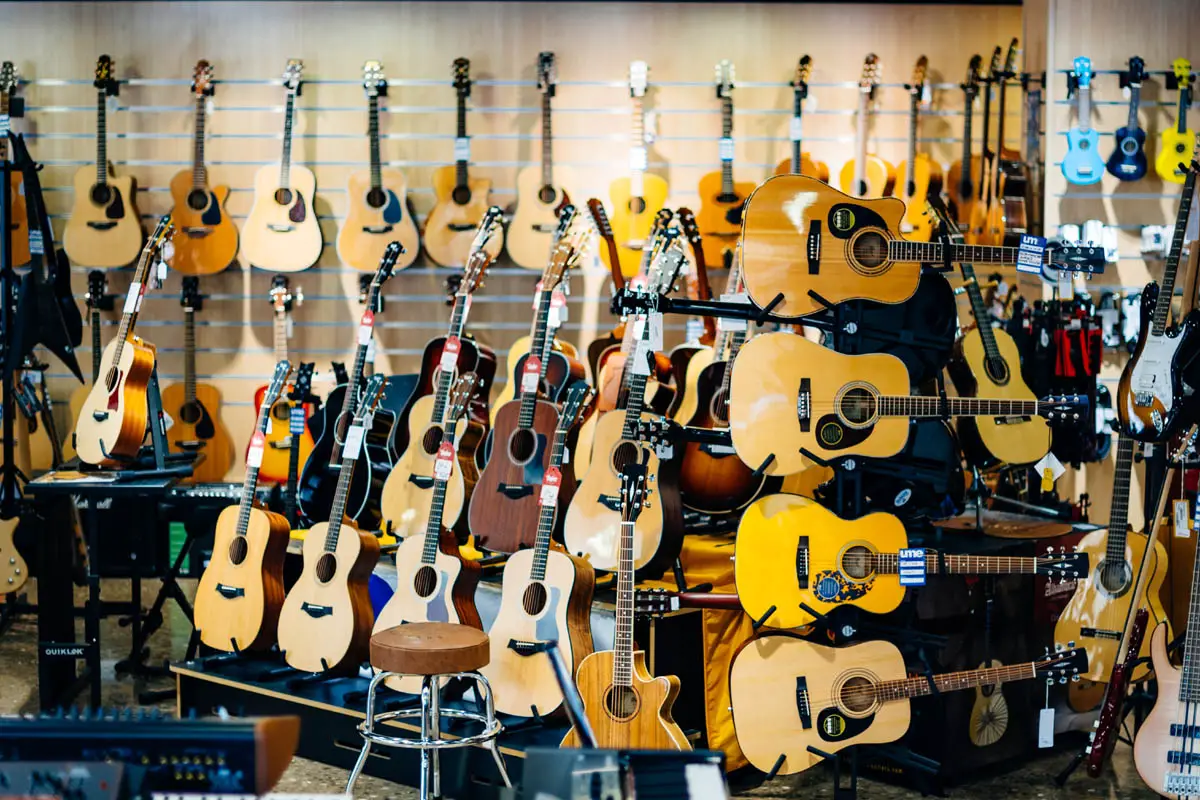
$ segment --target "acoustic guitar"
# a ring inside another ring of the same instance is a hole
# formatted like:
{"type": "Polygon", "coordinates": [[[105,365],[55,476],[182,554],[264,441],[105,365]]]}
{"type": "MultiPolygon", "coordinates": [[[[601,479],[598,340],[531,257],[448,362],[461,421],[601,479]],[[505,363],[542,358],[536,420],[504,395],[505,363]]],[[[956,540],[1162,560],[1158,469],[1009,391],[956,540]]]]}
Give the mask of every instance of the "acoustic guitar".
{"type": "Polygon", "coordinates": [[[996,152],[990,149],[988,135],[990,130],[991,112],[992,86],[1001,80],[1003,50],[998,44],[992,53],[986,78],[982,79],[986,84],[983,104],[982,151],[977,164],[972,166],[978,176],[975,186],[976,196],[967,211],[966,226],[963,230],[968,244],[987,244],[980,240],[987,223],[987,213],[991,203],[993,184],[991,177],[993,164],[999,156],[996,152]]]}
{"type": "Polygon", "coordinates": [[[793,112],[789,127],[789,137],[791,141],[791,156],[777,164],[774,174],[805,174],[827,183],[830,178],[829,168],[824,162],[814,161],[808,152],[802,151],[802,124],[803,104],[807,100],[812,67],[812,58],[807,54],[799,59],[791,85],[793,89],[793,112]]]}
{"type": "Polygon", "coordinates": [[[859,100],[857,116],[856,147],[857,157],[846,162],[839,175],[839,182],[842,190],[855,197],[883,197],[891,194],[896,180],[894,167],[887,161],[869,151],[870,117],[881,75],[882,67],[878,57],[872,53],[866,56],[859,81],[859,100]]]}
{"type": "Polygon", "coordinates": [[[920,110],[927,87],[928,60],[923,54],[916,63],[910,83],[905,85],[910,95],[908,146],[907,159],[897,169],[897,184],[900,188],[899,195],[906,205],[906,211],[900,229],[905,238],[913,240],[930,241],[934,231],[934,223],[927,210],[927,197],[940,195],[943,177],[941,167],[925,152],[918,152],[920,110]]]}
{"type": "Polygon", "coordinates": [[[1191,62],[1184,58],[1177,58],[1173,63],[1173,74],[1178,86],[1178,97],[1177,118],[1175,126],[1166,128],[1160,133],[1161,143],[1155,163],[1156,172],[1162,180],[1175,183],[1183,183],[1185,179],[1185,170],[1188,160],[1188,154],[1195,150],[1197,143],[1197,134],[1187,126],[1187,112],[1192,102],[1192,86],[1195,76],[1191,70],[1191,62]]]}
{"type": "MultiPolygon", "coordinates": [[[[585,658],[574,673],[585,711],[600,748],[690,750],[691,745],[672,716],[672,707],[679,692],[679,679],[674,676],[652,677],[648,671],[644,651],[634,649],[634,545],[636,523],[645,506],[648,493],[648,450],[636,445],[638,451],[623,465],[620,489],[616,500],[621,510],[621,531],[619,549],[614,650],[595,652],[585,658]]],[[[581,747],[577,731],[572,727],[561,742],[562,747],[581,747]]]]}
{"type": "Polygon", "coordinates": [[[176,173],[169,184],[173,204],[171,216],[175,224],[175,233],[172,239],[173,253],[168,260],[169,266],[186,275],[208,275],[223,271],[233,262],[239,247],[238,229],[224,208],[231,189],[225,185],[210,187],[204,156],[206,106],[214,92],[214,71],[208,60],[199,60],[194,68],[191,89],[194,99],[193,168],[176,173]]]}
{"type": "MultiPolygon", "coordinates": [[[[11,266],[22,266],[30,261],[28,217],[25,199],[23,175],[18,169],[9,174],[11,203],[10,214],[10,234],[5,240],[11,248],[11,266]]],[[[11,120],[10,114],[19,85],[19,72],[11,61],[4,61],[0,66],[0,119],[11,120]]],[[[0,135],[0,161],[10,160],[8,133],[7,127],[0,135]]]]}
{"type": "Polygon", "coordinates": [[[996,143],[990,167],[989,199],[983,228],[972,231],[974,235],[973,244],[1002,245],[1007,243],[1007,232],[1010,226],[1024,228],[1025,174],[1020,152],[1006,147],[1005,128],[1007,118],[1006,105],[1008,81],[1015,76],[1016,60],[1019,53],[1018,40],[1014,37],[1010,43],[1002,70],[992,77],[998,94],[998,105],[996,143]],[[1017,219],[1015,214],[1009,219],[1010,211],[1019,213],[1022,219],[1017,219]]]}
{"type": "MultiPolygon", "coordinates": [[[[88,288],[85,297],[85,303],[88,310],[88,322],[91,333],[92,366],[89,383],[77,387],[72,391],[68,403],[70,420],[77,420],[84,403],[92,388],[99,379],[103,346],[101,326],[101,310],[111,311],[114,305],[112,296],[107,293],[107,276],[104,270],[91,270],[88,276],[88,288]]],[[[65,455],[68,459],[75,456],[74,437],[73,433],[64,444],[65,455]]]]}
{"type": "Polygon", "coordinates": [[[140,252],[144,234],[135,201],[136,185],[134,178],[115,176],[107,157],[107,111],[109,98],[117,96],[118,90],[112,58],[101,54],[96,65],[94,86],[97,90],[97,157],[95,167],[80,167],[74,178],[74,201],[69,219],[63,233],[63,246],[72,262],[79,266],[107,268],[124,266],[134,261],[140,252]]]}
{"type": "Polygon", "coordinates": [[[1076,96],[1077,108],[1077,123],[1067,131],[1068,148],[1061,165],[1063,174],[1069,182],[1078,185],[1089,185],[1100,181],[1104,173],[1105,164],[1098,151],[1099,133],[1091,125],[1091,81],[1093,74],[1090,58],[1080,56],[1073,60],[1073,73],[1077,82],[1076,96]]]}
{"type": "Polygon", "coordinates": [[[354,406],[353,418],[344,430],[344,446],[340,449],[341,465],[328,521],[315,524],[308,530],[303,543],[303,566],[300,576],[288,592],[279,617],[278,644],[288,665],[305,673],[353,674],[368,657],[369,640],[374,622],[374,614],[368,591],[368,581],[380,555],[379,541],[373,534],[361,531],[345,514],[347,499],[367,428],[385,383],[383,376],[374,376],[368,380],[360,401],[354,406]]]}
{"type": "MultiPolygon", "coordinates": [[[[457,131],[454,148],[455,164],[438,168],[433,174],[432,182],[437,201],[426,220],[424,235],[425,248],[431,259],[441,266],[460,267],[466,263],[476,231],[491,205],[490,196],[492,180],[484,178],[473,178],[469,176],[470,142],[467,133],[467,112],[466,103],[471,91],[472,83],[469,73],[470,64],[466,58],[457,58],[453,64],[453,80],[457,100],[457,131]]],[[[488,242],[488,251],[492,258],[498,257],[504,243],[504,237],[498,234],[488,242]]]]}
{"type": "MultiPolygon", "coordinates": [[[[642,260],[643,245],[649,236],[657,213],[664,207],[669,191],[667,181],[661,176],[648,172],[648,145],[653,142],[653,132],[646,126],[645,99],[648,88],[649,67],[645,61],[632,61],[629,68],[629,87],[632,106],[632,127],[629,156],[629,176],[616,179],[610,185],[609,193],[612,210],[610,222],[617,244],[617,252],[621,272],[627,277],[635,275],[642,260]]],[[[607,249],[601,249],[601,258],[609,268],[613,268],[612,255],[607,249]]]]}
{"type": "Polygon", "coordinates": [[[521,654],[522,647],[541,642],[557,642],[558,651],[574,676],[584,658],[593,652],[590,618],[595,581],[594,569],[587,561],[570,555],[551,543],[558,508],[557,492],[569,434],[591,397],[592,389],[581,382],[569,388],[554,436],[550,461],[539,498],[540,508],[535,547],[511,554],[503,570],[501,604],[489,631],[491,658],[481,672],[491,684],[497,711],[521,717],[552,715],[562,706],[563,698],[549,660],[521,654]]]}
{"type": "MultiPolygon", "coordinates": [[[[685,424],[697,410],[696,387],[699,376],[715,357],[714,349],[720,335],[717,320],[709,315],[700,318],[700,325],[696,330],[696,335],[672,349],[668,355],[671,364],[674,387],[674,396],[666,412],[671,419],[685,424]]],[[[675,215],[678,225],[691,250],[693,269],[687,273],[688,298],[699,300],[712,300],[712,293],[707,274],[707,263],[704,258],[698,226],[690,209],[680,208],[675,215]]],[[[735,268],[740,270],[740,259],[735,259],[735,268]]],[[[690,318],[684,330],[693,326],[690,318]]]]}
{"type": "Polygon", "coordinates": [[[1081,648],[1057,650],[1040,660],[988,669],[908,677],[901,651],[891,642],[879,640],[838,648],[816,644],[786,633],[777,633],[747,641],[734,658],[730,674],[732,712],[738,742],[750,763],[758,769],[786,776],[802,772],[824,760],[813,749],[833,754],[853,745],[897,741],[908,730],[911,714],[909,698],[1023,680],[1074,680],[1087,669],[1087,653],[1081,648]]]}
{"type": "MultiPolygon", "coordinates": [[[[906,585],[901,579],[901,565],[908,569],[910,560],[901,556],[910,547],[903,522],[891,513],[875,512],[853,520],[842,519],[810,498],[787,494],[777,494],[759,498],[747,508],[738,526],[734,564],[738,595],[747,614],[771,628],[796,628],[812,624],[817,618],[802,606],[823,614],[850,604],[870,613],[883,614],[896,610],[905,596],[906,585]]],[[[934,551],[923,551],[913,559],[926,574],[955,574],[978,575],[1026,574],[1073,580],[1088,575],[1088,554],[1063,551],[1036,557],[941,555],[934,551]]]]}
{"type": "MultiPolygon", "coordinates": [[[[297,468],[303,469],[313,448],[313,438],[305,423],[311,413],[311,405],[295,402],[290,396],[285,399],[282,394],[270,404],[264,452],[258,478],[264,481],[278,484],[287,481],[291,472],[292,450],[296,449],[297,468]],[[298,434],[292,431],[295,421],[301,430],[298,434]]],[[[303,291],[297,288],[294,292],[286,275],[275,275],[272,280],[269,296],[273,312],[273,350],[276,363],[290,360],[288,343],[292,326],[291,311],[303,303],[303,291]]],[[[255,414],[260,411],[264,403],[268,387],[263,385],[255,391],[255,414]]]]}
{"type": "Polygon", "coordinates": [[[1141,127],[1139,119],[1140,92],[1143,81],[1149,77],[1145,70],[1144,60],[1136,56],[1129,58],[1126,85],[1129,91],[1129,107],[1126,125],[1118,129],[1115,133],[1116,146],[1106,164],[1107,172],[1122,181],[1136,181],[1145,176],[1148,170],[1148,159],[1145,151],[1146,133],[1141,127]]]}
{"type": "Polygon", "coordinates": [[[192,479],[197,482],[204,483],[222,481],[233,463],[234,451],[232,440],[221,419],[221,398],[219,390],[212,384],[198,382],[196,378],[196,353],[195,314],[202,309],[203,297],[200,293],[198,276],[188,276],[183,279],[181,302],[184,313],[184,383],[167,385],[162,391],[163,408],[174,421],[168,433],[169,448],[174,452],[203,452],[205,457],[194,469],[192,479]]]}
{"type": "Polygon", "coordinates": [[[399,240],[404,250],[397,262],[397,269],[409,267],[420,253],[420,238],[408,198],[407,182],[403,173],[395,168],[382,168],[379,123],[379,99],[387,95],[388,86],[381,61],[369,60],[363,64],[363,84],[368,103],[368,130],[370,170],[352,173],[347,186],[348,201],[346,215],[336,239],[337,253],[342,262],[355,269],[366,272],[374,271],[388,243],[399,240]]]}
{"type": "Polygon", "coordinates": [[[110,467],[118,465],[122,459],[137,456],[149,423],[147,389],[155,365],[156,347],[134,333],[139,311],[150,276],[151,264],[159,258],[163,244],[172,233],[173,225],[169,216],[163,216],[144,246],[134,271],[116,336],[105,348],[100,365],[101,379],[94,384],[80,410],[75,429],[75,448],[81,462],[92,465],[110,467]]]}
{"type": "MultiPolygon", "coordinates": [[[[976,183],[972,180],[973,176],[984,174],[985,170],[982,164],[983,155],[974,153],[973,106],[979,94],[980,71],[982,64],[982,57],[976,53],[970,60],[965,80],[961,86],[963,93],[963,138],[961,158],[952,163],[947,173],[946,184],[947,203],[951,214],[961,229],[968,229],[973,208],[978,200],[976,183]]],[[[984,131],[988,127],[985,120],[984,131]]]]}
{"type": "Polygon", "coordinates": [[[217,520],[211,558],[198,583],[194,607],[195,629],[204,645],[226,652],[258,651],[269,649],[276,642],[279,617],[285,596],[283,567],[290,536],[290,527],[285,517],[261,507],[254,501],[260,466],[265,455],[269,409],[282,392],[291,368],[287,360],[278,363],[264,397],[266,402],[259,408],[247,458],[240,502],[223,510],[217,520]]]}
{"type": "Polygon", "coordinates": [[[323,247],[322,231],[313,205],[316,187],[315,176],[307,166],[292,164],[292,147],[295,101],[301,91],[303,63],[296,59],[289,59],[283,74],[283,84],[286,98],[281,162],[278,166],[271,165],[261,168],[256,174],[253,206],[243,228],[242,253],[251,265],[276,272],[295,272],[309,268],[319,260],[323,247]]]}
{"type": "Polygon", "coordinates": [[[734,65],[727,60],[721,60],[715,67],[716,95],[721,104],[722,134],[719,143],[720,171],[707,173],[701,178],[698,189],[700,205],[696,218],[701,231],[706,262],[715,266],[729,267],[732,263],[735,248],[741,232],[741,209],[747,198],[755,189],[754,182],[734,182],[733,172],[735,148],[733,137],[733,115],[734,65]]]}

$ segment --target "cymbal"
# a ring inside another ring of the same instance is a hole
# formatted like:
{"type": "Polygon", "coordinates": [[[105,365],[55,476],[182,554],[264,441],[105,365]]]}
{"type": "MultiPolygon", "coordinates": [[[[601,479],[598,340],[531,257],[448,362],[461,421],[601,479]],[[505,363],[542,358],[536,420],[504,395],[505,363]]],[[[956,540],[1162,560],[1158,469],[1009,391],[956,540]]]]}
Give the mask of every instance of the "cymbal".
{"type": "MultiPolygon", "coordinates": [[[[1053,538],[1072,532],[1073,527],[1070,523],[1011,512],[985,510],[982,515],[982,533],[999,538],[1018,539],[1030,539],[1053,538]]],[[[950,531],[965,532],[976,532],[976,516],[974,511],[944,520],[932,522],[934,526],[950,531]]]]}

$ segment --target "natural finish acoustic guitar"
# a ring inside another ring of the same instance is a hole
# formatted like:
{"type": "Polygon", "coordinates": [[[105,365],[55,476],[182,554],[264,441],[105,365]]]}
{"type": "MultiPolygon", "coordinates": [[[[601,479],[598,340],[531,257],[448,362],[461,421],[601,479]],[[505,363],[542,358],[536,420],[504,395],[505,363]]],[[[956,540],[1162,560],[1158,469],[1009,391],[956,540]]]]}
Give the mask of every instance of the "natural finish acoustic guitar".
{"type": "MultiPolygon", "coordinates": [[[[89,383],[77,387],[72,391],[69,401],[69,417],[72,421],[77,419],[91,389],[99,380],[102,353],[104,346],[101,335],[101,310],[113,310],[113,297],[107,293],[107,276],[105,270],[92,270],[88,276],[88,289],[84,299],[88,312],[88,322],[91,333],[92,369],[89,383]]],[[[75,456],[73,433],[64,444],[65,457],[69,459],[75,456]]]]}
{"type": "Polygon", "coordinates": [[[1020,151],[1006,147],[1005,130],[1007,116],[1006,103],[1008,81],[1015,75],[1016,62],[1019,52],[1018,41],[1014,36],[1009,45],[1002,71],[992,76],[998,95],[998,108],[996,130],[996,146],[992,152],[988,193],[988,201],[982,229],[978,227],[978,208],[971,228],[969,241],[973,244],[992,245],[1006,244],[1008,228],[1024,227],[1024,174],[1018,174],[1023,168],[1020,151]],[[1019,196],[1020,202],[1016,201],[1013,195],[1019,196]]]}
{"type": "Polygon", "coordinates": [[[926,197],[939,195],[942,187],[942,169],[929,154],[918,150],[919,120],[921,106],[926,89],[928,60],[923,54],[916,63],[910,83],[906,85],[910,98],[908,153],[906,161],[901,163],[897,171],[896,184],[899,188],[899,196],[906,204],[906,211],[900,230],[910,240],[929,241],[933,235],[935,224],[927,209],[926,197]]]}
{"type": "Polygon", "coordinates": [[[839,175],[839,182],[843,191],[854,197],[883,197],[891,194],[896,180],[895,169],[891,164],[879,156],[869,152],[870,118],[877,88],[880,82],[882,68],[878,57],[873,53],[866,55],[859,82],[859,102],[857,116],[856,157],[846,162],[839,175]]]}
{"type": "Polygon", "coordinates": [[[194,611],[195,627],[204,645],[227,652],[267,650],[276,642],[279,617],[285,597],[283,567],[291,531],[286,518],[259,506],[254,500],[260,465],[265,452],[269,409],[284,388],[290,369],[288,361],[278,363],[258,413],[247,460],[240,502],[223,510],[217,520],[211,559],[198,582],[194,611]]]}
{"type": "Polygon", "coordinates": [[[814,161],[809,153],[802,150],[802,124],[803,106],[808,96],[812,67],[812,58],[807,54],[799,59],[791,85],[793,89],[793,113],[789,128],[789,137],[791,141],[791,156],[777,164],[774,174],[802,174],[817,178],[822,181],[828,183],[830,176],[829,168],[824,162],[814,161]]]}
{"type": "Polygon", "coordinates": [[[721,170],[704,174],[699,183],[700,206],[696,217],[702,236],[706,262],[714,266],[731,267],[738,239],[741,233],[741,210],[747,198],[755,189],[755,182],[735,182],[733,175],[735,148],[733,137],[733,115],[734,65],[727,60],[721,60],[715,67],[716,95],[721,104],[722,132],[718,145],[721,170]]]}
{"type": "Polygon", "coordinates": [[[363,64],[363,84],[368,103],[368,134],[370,153],[370,170],[351,174],[348,183],[346,216],[339,231],[336,242],[338,256],[347,266],[368,273],[375,269],[387,245],[392,241],[399,241],[405,250],[397,261],[397,269],[409,267],[420,253],[420,237],[412,214],[408,196],[407,181],[403,173],[396,169],[382,167],[380,144],[379,113],[379,99],[387,95],[387,82],[381,62],[372,60],[363,64]]]}
{"type": "MultiPolygon", "coordinates": [[[[982,65],[982,57],[976,53],[970,60],[965,80],[961,86],[963,93],[963,117],[962,156],[951,164],[945,182],[948,208],[960,229],[967,229],[973,209],[978,200],[978,186],[973,178],[985,174],[986,169],[982,164],[983,154],[974,152],[974,103],[979,94],[980,72],[982,65]]],[[[988,124],[985,119],[985,131],[988,124]]]]}
{"type": "Polygon", "coordinates": [[[251,265],[276,272],[295,272],[309,268],[319,260],[323,247],[322,231],[313,205],[316,187],[315,176],[307,166],[292,164],[292,149],[295,102],[300,93],[303,63],[296,59],[289,59],[283,75],[283,83],[286,96],[281,164],[262,167],[255,176],[254,202],[242,232],[242,249],[244,257],[251,265]]]}
{"type": "Polygon", "coordinates": [[[1173,63],[1173,73],[1178,84],[1178,100],[1176,126],[1165,128],[1161,133],[1161,143],[1155,163],[1156,172],[1162,180],[1175,183],[1183,183],[1189,154],[1195,150],[1197,143],[1197,133],[1187,126],[1187,111],[1191,107],[1193,90],[1192,86],[1195,76],[1191,69],[1191,62],[1184,58],[1177,58],[1173,63]]]}
{"type": "MultiPolygon", "coordinates": [[[[306,424],[312,406],[281,395],[270,404],[269,418],[271,422],[266,431],[266,441],[259,473],[260,480],[278,484],[287,481],[292,473],[291,463],[295,449],[296,470],[302,470],[314,446],[312,435],[306,424]],[[301,431],[297,433],[291,429],[298,424],[301,431]]],[[[273,349],[276,363],[290,360],[288,342],[291,326],[291,311],[303,303],[303,291],[298,288],[293,291],[286,275],[275,275],[269,293],[273,313],[273,349]]],[[[255,392],[255,414],[259,413],[266,399],[267,386],[261,386],[255,392]]]]}
{"type": "Polygon", "coordinates": [[[133,178],[115,176],[107,158],[107,118],[108,98],[116,96],[118,87],[111,58],[103,54],[97,62],[94,85],[97,90],[97,159],[94,167],[80,167],[74,178],[74,204],[63,234],[63,247],[74,265],[101,268],[121,267],[134,262],[140,251],[144,235],[135,201],[136,185],[133,178]]]}
{"type": "MultiPolygon", "coordinates": [[[[28,217],[24,193],[24,181],[22,173],[18,170],[9,174],[11,206],[10,211],[11,233],[6,240],[11,248],[11,261],[13,266],[22,266],[30,261],[28,217]]],[[[11,61],[4,61],[0,66],[0,118],[10,120],[10,110],[19,85],[19,73],[11,61]]],[[[9,161],[8,135],[6,130],[0,137],[0,161],[9,161]]]]}

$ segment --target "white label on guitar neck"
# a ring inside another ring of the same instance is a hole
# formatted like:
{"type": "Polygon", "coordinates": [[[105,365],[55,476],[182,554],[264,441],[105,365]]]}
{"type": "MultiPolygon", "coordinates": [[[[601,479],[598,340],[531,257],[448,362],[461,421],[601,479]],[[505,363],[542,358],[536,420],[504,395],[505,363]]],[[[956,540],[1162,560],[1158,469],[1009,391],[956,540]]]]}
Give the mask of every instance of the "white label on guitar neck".
{"type": "Polygon", "coordinates": [[[724,137],[719,140],[719,151],[720,159],[724,162],[731,162],[734,158],[734,140],[730,137],[724,137]]]}
{"type": "Polygon", "coordinates": [[[649,358],[650,360],[651,349],[647,340],[638,340],[633,356],[632,375],[647,376],[651,374],[649,358]]]}
{"type": "Polygon", "coordinates": [[[924,548],[904,548],[899,550],[898,559],[898,568],[899,582],[901,586],[924,586],[926,582],[926,556],[924,548]]]}
{"type": "Polygon", "coordinates": [[[685,322],[685,340],[689,342],[697,342],[704,331],[704,324],[702,320],[696,317],[689,317],[685,322]]]}
{"type": "Polygon", "coordinates": [[[142,292],[142,287],[141,283],[135,281],[130,284],[123,308],[123,313],[127,314],[135,312],[139,308],[142,292]]]}
{"type": "Polygon", "coordinates": [[[802,140],[802,118],[794,116],[790,119],[789,130],[789,137],[792,142],[798,142],[802,140]]]}
{"type": "Polygon", "coordinates": [[[638,172],[645,172],[648,168],[648,160],[647,149],[644,147],[632,147],[629,152],[629,167],[631,171],[638,172]]]}
{"type": "Polygon", "coordinates": [[[289,417],[289,433],[294,436],[303,435],[306,422],[306,413],[303,404],[298,404],[291,407],[289,417]]]}
{"type": "Polygon", "coordinates": [[[1056,458],[1052,452],[1048,452],[1042,459],[1035,464],[1033,468],[1038,475],[1042,475],[1049,474],[1051,478],[1051,484],[1067,470],[1063,464],[1056,458]]]}
{"type": "Polygon", "coordinates": [[[1190,520],[1189,505],[1186,499],[1173,500],[1173,528],[1174,536],[1178,538],[1189,538],[1190,534],[1189,524],[1190,520]]]}
{"type": "Polygon", "coordinates": [[[567,306],[566,295],[559,287],[552,292],[550,308],[548,314],[548,324],[552,329],[559,329],[568,318],[568,310],[567,306]]]}
{"type": "Polygon", "coordinates": [[[1020,238],[1016,267],[1018,271],[1036,274],[1040,274],[1042,269],[1046,247],[1046,238],[1026,234],[1022,234],[1020,238]]]}
{"type": "Polygon", "coordinates": [[[454,148],[454,161],[470,161],[470,137],[460,137],[455,139],[454,148]]]}
{"type": "Polygon", "coordinates": [[[106,112],[109,114],[114,114],[118,111],[119,105],[119,98],[115,95],[109,95],[106,100],[106,112]]]}
{"type": "Polygon", "coordinates": [[[265,444],[265,435],[259,431],[255,431],[251,438],[249,447],[247,452],[246,463],[247,467],[256,469],[260,467],[263,459],[265,444]]]}
{"type": "Polygon", "coordinates": [[[443,441],[440,445],[436,457],[434,467],[434,479],[441,481],[448,481],[452,473],[455,455],[454,446],[448,441],[443,441]]]}
{"type": "Polygon", "coordinates": [[[365,358],[365,363],[373,364],[376,356],[376,341],[372,338],[370,338],[367,343],[365,358]]]}
{"type": "Polygon", "coordinates": [[[439,364],[439,368],[444,372],[452,371],[456,369],[459,355],[461,348],[461,340],[456,336],[451,336],[446,338],[441,355],[439,364]]]}
{"type": "Polygon", "coordinates": [[[1044,708],[1039,711],[1038,730],[1038,748],[1048,748],[1053,747],[1054,742],[1055,726],[1054,722],[1055,716],[1055,708],[1044,708]]]}
{"type": "Polygon", "coordinates": [[[269,436],[273,431],[273,421],[272,416],[268,414],[266,418],[265,432],[269,436]]]}
{"type": "Polygon", "coordinates": [[[6,136],[10,129],[10,117],[8,114],[0,115],[0,135],[6,136]]]}
{"type": "Polygon", "coordinates": [[[363,314],[360,321],[357,340],[360,346],[368,344],[372,339],[374,316],[372,311],[368,309],[363,314]]]}
{"type": "Polygon", "coordinates": [[[206,99],[205,104],[205,113],[208,115],[212,115],[215,111],[215,102],[214,98],[210,96],[206,99]]]}
{"type": "Polygon", "coordinates": [[[39,255],[44,254],[43,238],[41,230],[31,229],[28,235],[29,247],[31,254],[39,255]]]}
{"type": "Polygon", "coordinates": [[[551,466],[545,471],[542,485],[539,497],[539,504],[542,506],[552,506],[556,505],[561,483],[561,473],[558,467],[551,466]]]}
{"type": "Polygon", "coordinates": [[[528,355],[525,362],[521,378],[520,392],[525,393],[537,392],[539,385],[541,369],[541,363],[540,359],[532,355],[528,355]]]}
{"type": "Polygon", "coordinates": [[[661,312],[650,312],[647,317],[647,324],[646,339],[650,350],[656,351],[663,349],[663,317],[661,312]]]}
{"type": "Polygon", "coordinates": [[[161,259],[164,261],[168,261],[172,259],[175,253],[175,249],[171,239],[166,239],[163,243],[161,249],[161,259]]]}
{"type": "Polygon", "coordinates": [[[352,425],[347,431],[345,440],[342,450],[342,458],[353,460],[357,459],[360,452],[364,438],[364,429],[362,425],[352,425]]]}

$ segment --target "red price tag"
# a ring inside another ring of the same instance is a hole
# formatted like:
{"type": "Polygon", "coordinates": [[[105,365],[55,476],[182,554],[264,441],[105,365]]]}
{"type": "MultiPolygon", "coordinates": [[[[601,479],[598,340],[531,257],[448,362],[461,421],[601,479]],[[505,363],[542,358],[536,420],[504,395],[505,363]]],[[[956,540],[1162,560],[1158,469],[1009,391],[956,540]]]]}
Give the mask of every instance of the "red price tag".
{"type": "Polygon", "coordinates": [[[535,356],[529,355],[526,359],[521,378],[521,392],[535,392],[538,390],[541,368],[541,360],[535,356]]]}
{"type": "Polygon", "coordinates": [[[560,470],[556,467],[551,466],[547,469],[544,475],[539,501],[540,505],[545,506],[551,506],[556,505],[562,478],[560,470]]]}
{"type": "Polygon", "coordinates": [[[552,293],[551,302],[551,307],[557,309],[565,307],[567,301],[565,293],[559,289],[557,289],[552,293]]]}
{"type": "Polygon", "coordinates": [[[363,314],[360,320],[360,325],[358,333],[358,345],[366,345],[371,339],[374,321],[374,315],[372,311],[368,309],[363,314]]]}
{"type": "Polygon", "coordinates": [[[451,443],[447,441],[443,441],[440,446],[437,453],[434,468],[434,477],[438,480],[445,481],[449,479],[452,473],[455,454],[454,448],[451,443]]]}
{"type": "Polygon", "coordinates": [[[446,338],[440,358],[439,366],[442,371],[453,371],[456,367],[459,354],[461,350],[461,341],[459,337],[455,336],[450,336],[446,338]]]}
{"type": "Polygon", "coordinates": [[[252,436],[247,453],[246,463],[249,468],[260,468],[263,459],[265,444],[265,436],[263,432],[256,430],[252,436]]]}

